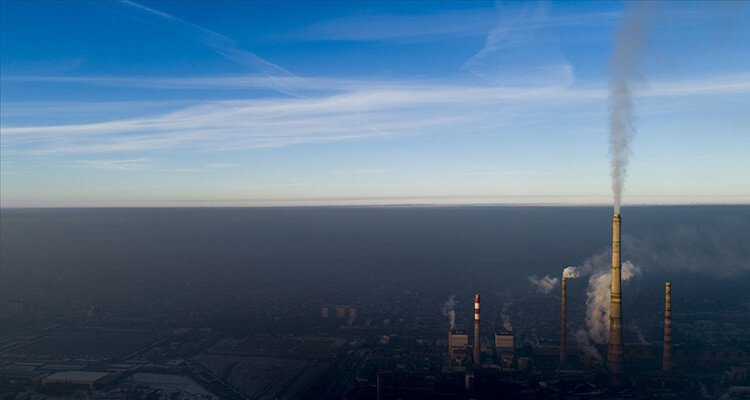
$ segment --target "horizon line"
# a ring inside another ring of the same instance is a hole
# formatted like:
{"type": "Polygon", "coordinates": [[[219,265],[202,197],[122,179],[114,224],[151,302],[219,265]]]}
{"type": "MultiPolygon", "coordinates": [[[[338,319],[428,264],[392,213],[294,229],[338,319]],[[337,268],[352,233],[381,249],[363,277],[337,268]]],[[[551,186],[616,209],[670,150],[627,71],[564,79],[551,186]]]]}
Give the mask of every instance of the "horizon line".
{"type": "MultiPolygon", "coordinates": [[[[612,203],[583,202],[579,203],[567,202],[536,202],[532,203],[512,202],[461,202],[451,203],[429,202],[386,202],[382,203],[370,202],[357,203],[353,202],[285,202],[237,202],[233,201],[215,202],[181,201],[170,201],[156,202],[145,202],[123,203],[114,204],[110,203],[79,203],[53,204],[56,202],[40,203],[25,205],[0,205],[0,210],[68,209],[133,209],[182,208],[186,209],[193,208],[334,208],[338,207],[345,208],[413,208],[488,207],[613,207],[612,203]]],[[[650,202],[624,203],[622,207],[656,207],[693,206],[697,207],[706,206],[750,206],[750,201],[724,202],[699,202],[650,202]]]]}

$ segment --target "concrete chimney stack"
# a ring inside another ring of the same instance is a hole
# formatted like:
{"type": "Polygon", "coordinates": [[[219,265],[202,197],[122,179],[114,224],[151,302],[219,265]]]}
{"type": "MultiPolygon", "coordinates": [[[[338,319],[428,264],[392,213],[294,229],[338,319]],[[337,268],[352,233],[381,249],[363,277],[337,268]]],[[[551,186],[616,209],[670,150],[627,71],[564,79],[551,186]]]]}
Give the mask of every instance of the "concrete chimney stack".
{"type": "Polygon", "coordinates": [[[452,338],[452,331],[450,328],[448,331],[448,356],[452,361],[453,357],[452,338]]]}
{"type": "Polygon", "coordinates": [[[480,298],[479,293],[475,294],[474,307],[474,335],[473,358],[473,363],[476,368],[480,366],[481,351],[480,326],[480,298]]]}
{"type": "Polygon", "coordinates": [[[663,363],[662,368],[664,372],[668,373],[672,371],[672,348],[671,325],[671,284],[668,280],[665,284],[665,304],[664,327],[663,352],[663,363]]]}
{"type": "Polygon", "coordinates": [[[566,308],[566,278],[563,276],[561,280],[561,311],[560,334],[560,346],[559,363],[559,367],[562,368],[567,364],[567,331],[566,308]]]}
{"type": "Polygon", "coordinates": [[[608,367],[610,374],[610,383],[614,386],[621,386],[623,382],[624,365],[623,356],[622,322],[621,307],[621,241],[620,237],[621,231],[621,215],[615,214],[612,220],[612,253],[611,276],[611,292],[610,315],[609,337],[608,344],[608,367]]]}

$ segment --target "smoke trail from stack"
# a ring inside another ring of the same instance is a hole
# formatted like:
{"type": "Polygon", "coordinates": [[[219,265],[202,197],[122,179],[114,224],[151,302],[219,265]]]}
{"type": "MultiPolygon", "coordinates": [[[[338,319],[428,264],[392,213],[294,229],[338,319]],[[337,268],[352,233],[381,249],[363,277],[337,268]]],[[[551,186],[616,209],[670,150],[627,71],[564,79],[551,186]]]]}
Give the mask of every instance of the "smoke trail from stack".
{"type": "MultiPolygon", "coordinates": [[[[604,344],[608,337],[610,304],[611,273],[605,267],[606,259],[603,253],[592,257],[584,263],[585,268],[578,268],[578,273],[583,269],[588,272],[590,268],[596,269],[589,278],[586,304],[586,329],[579,329],[574,335],[576,343],[585,356],[597,362],[603,361],[603,357],[596,348],[594,344],[604,344]]],[[[622,262],[621,280],[624,282],[639,274],[640,270],[631,261],[622,262]]]]}
{"type": "Polygon", "coordinates": [[[512,332],[513,330],[509,313],[510,303],[504,303],[501,312],[501,318],[503,326],[503,330],[507,332],[512,332]]]}
{"type": "Polygon", "coordinates": [[[573,266],[569,266],[564,269],[562,273],[562,277],[566,279],[572,279],[580,277],[581,273],[579,269],[579,268],[573,266]]]}
{"type": "MultiPolygon", "coordinates": [[[[592,275],[589,279],[589,286],[587,290],[586,313],[586,325],[591,339],[596,343],[600,344],[605,343],[608,336],[609,326],[611,276],[608,270],[592,275]]],[[[631,262],[627,261],[622,263],[621,282],[626,282],[641,271],[631,262]]]]}
{"type": "Polygon", "coordinates": [[[602,271],[609,270],[610,264],[611,249],[606,249],[587,258],[578,266],[569,266],[563,269],[562,275],[566,278],[574,279],[583,276],[587,276],[597,274],[602,271]]]}
{"type": "Polygon", "coordinates": [[[457,303],[455,300],[455,295],[451,295],[447,302],[443,305],[442,310],[443,315],[449,318],[450,330],[455,330],[455,307],[457,303]]]}
{"type": "Polygon", "coordinates": [[[624,13],[616,33],[614,49],[609,65],[610,79],[609,87],[610,107],[609,124],[610,156],[614,209],[615,215],[620,213],[621,200],[626,171],[631,151],[631,141],[636,129],[636,114],[633,102],[633,93],[640,82],[639,63],[646,42],[647,22],[652,6],[650,2],[637,2],[628,10],[624,13]]]}
{"type": "MultiPolygon", "coordinates": [[[[528,278],[529,282],[536,288],[536,291],[544,294],[548,294],[557,287],[558,282],[560,282],[559,278],[546,275],[542,277],[535,275],[528,278]]],[[[582,271],[589,271],[593,269],[591,261],[586,259],[586,262],[580,267],[569,266],[564,269],[562,273],[562,279],[572,279],[580,277],[582,275],[582,271]]]]}
{"type": "Polygon", "coordinates": [[[576,343],[584,356],[596,362],[600,362],[603,360],[601,355],[595,346],[591,342],[589,334],[586,330],[580,329],[575,332],[576,343]]]}
{"type": "MultiPolygon", "coordinates": [[[[611,250],[606,250],[589,257],[578,266],[569,266],[563,269],[562,277],[566,279],[574,279],[583,276],[589,276],[586,305],[586,317],[587,335],[596,343],[601,344],[605,342],[609,325],[609,313],[611,280],[610,261],[611,250]]],[[[622,264],[621,280],[626,282],[641,271],[632,262],[627,261],[622,264]]]]}
{"type": "Polygon", "coordinates": [[[548,294],[556,287],[558,282],[558,278],[547,275],[543,277],[539,277],[535,275],[536,276],[529,277],[529,282],[536,288],[537,292],[548,294]]]}
{"type": "Polygon", "coordinates": [[[631,321],[628,326],[629,329],[634,333],[635,333],[640,345],[648,345],[649,341],[646,339],[645,335],[642,330],[638,325],[631,321]]]}

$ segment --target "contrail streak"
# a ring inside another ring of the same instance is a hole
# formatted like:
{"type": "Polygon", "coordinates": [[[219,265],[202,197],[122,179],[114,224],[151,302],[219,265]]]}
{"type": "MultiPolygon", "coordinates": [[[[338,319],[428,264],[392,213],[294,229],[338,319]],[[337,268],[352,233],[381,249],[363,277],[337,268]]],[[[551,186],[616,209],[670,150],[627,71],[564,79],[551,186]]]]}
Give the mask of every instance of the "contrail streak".
{"type": "MultiPolygon", "coordinates": [[[[171,28],[174,33],[207,47],[217,54],[239,65],[259,71],[270,79],[298,77],[284,68],[270,62],[252,52],[242,49],[235,40],[212,30],[194,24],[169,14],[150,8],[129,0],[122,0],[118,3],[128,6],[141,13],[157,18],[162,22],[156,25],[164,29],[171,28]]],[[[280,80],[275,84],[278,90],[287,94],[295,93],[280,80]]]]}

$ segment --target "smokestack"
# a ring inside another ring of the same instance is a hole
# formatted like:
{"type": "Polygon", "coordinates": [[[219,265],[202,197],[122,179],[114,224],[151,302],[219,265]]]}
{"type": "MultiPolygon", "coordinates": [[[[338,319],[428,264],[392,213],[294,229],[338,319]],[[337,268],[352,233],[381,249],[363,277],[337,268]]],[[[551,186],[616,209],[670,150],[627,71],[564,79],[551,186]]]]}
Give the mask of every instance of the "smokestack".
{"type": "Polygon", "coordinates": [[[448,356],[452,362],[453,357],[452,342],[452,330],[449,329],[448,334],[448,356]]]}
{"type": "Polygon", "coordinates": [[[665,305],[664,328],[663,351],[663,363],[662,368],[664,372],[668,373],[672,371],[672,353],[671,322],[671,284],[668,280],[665,284],[665,305]]]}
{"type": "Polygon", "coordinates": [[[622,329],[621,300],[621,243],[620,239],[621,227],[621,218],[620,214],[614,214],[612,221],[612,253],[611,276],[610,313],[610,319],[608,349],[608,366],[610,373],[610,383],[615,386],[620,386],[623,382],[623,352],[622,329]]]}
{"type": "Polygon", "coordinates": [[[377,371],[376,378],[376,388],[377,392],[376,393],[376,399],[379,400],[380,400],[381,384],[381,372],[379,371],[377,371]]]}
{"type": "Polygon", "coordinates": [[[480,363],[481,351],[480,327],[480,298],[479,293],[475,294],[474,307],[474,337],[473,358],[473,362],[475,367],[479,367],[480,363]]]}
{"type": "Polygon", "coordinates": [[[564,275],[561,280],[561,311],[560,334],[560,352],[559,367],[562,368],[567,364],[567,332],[566,309],[566,281],[567,279],[564,275]]]}

